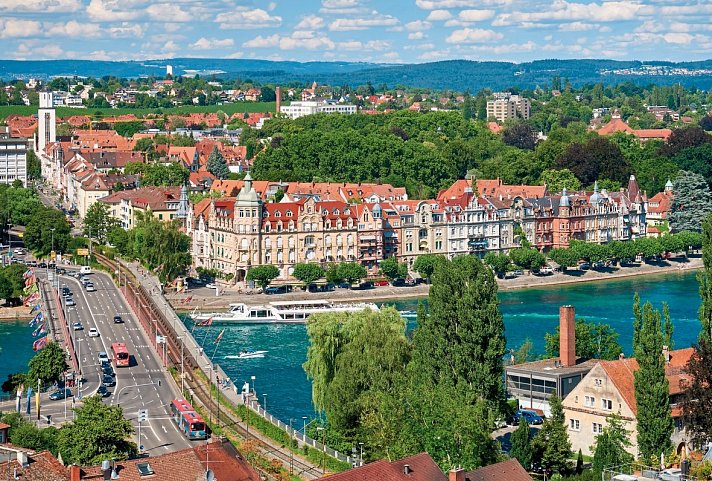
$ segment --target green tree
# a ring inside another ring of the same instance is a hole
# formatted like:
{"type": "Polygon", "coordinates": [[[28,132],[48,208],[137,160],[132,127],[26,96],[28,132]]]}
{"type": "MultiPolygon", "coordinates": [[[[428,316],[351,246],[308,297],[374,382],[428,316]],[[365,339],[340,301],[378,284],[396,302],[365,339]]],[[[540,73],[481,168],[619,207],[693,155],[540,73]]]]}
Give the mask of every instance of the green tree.
{"type": "Polygon", "coordinates": [[[333,263],[329,264],[325,272],[325,277],[328,282],[335,284],[340,284],[344,282],[344,278],[340,276],[339,269],[339,264],[333,263]]]}
{"type": "Polygon", "coordinates": [[[56,252],[65,252],[70,239],[70,226],[62,212],[56,209],[43,207],[36,210],[28,222],[24,237],[25,245],[39,257],[47,256],[50,252],[53,245],[56,252]]]}
{"type": "Polygon", "coordinates": [[[41,169],[41,165],[40,161],[38,157],[33,150],[28,150],[26,159],[27,163],[27,173],[28,179],[33,180],[38,180],[42,178],[41,169]]]}
{"type": "MultiPolygon", "coordinates": [[[[613,360],[618,359],[623,350],[618,341],[618,334],[613,327],[607,324],[603,324],[592,322],[588,322],[582,318],[577,318],[575,322],[576,342],[576,355],[585,359],[594,359],[613,360]]],[[[547,357],[557,357],[559,354],[559,341],[560,335],[559,326],[557,326],[554,332],[545,334],[545,350],[547,357]]]]}
{"type": "Polygon", "coordinates": [[[138,120],[136,121],[118,122],[114,124],[114,130],[120,135],[124,137],[131,137],[145,128],[144,123],[138,120]]]}
{"type": "Polygon", "coordinates": [[[396,257],[389,257],[381,262],[380,267],[382,274],[390,281],[391,281],[397,278],[404,278],[408,275],[408,271],[407,264],[398,262],[396,257]]]}
{"type": "Polygon", "coordinates": [[[337,268],[337,276],[344,280],[350,284],[354,284],[360,282],[360,280],[366,277],[367,273],[365,267],[355,262],[345,262],[339,264],[337,268]]]}
{"type": "Polygon", "coordinates": [[[225,179],[230,172],[224,157],[216,145],[212,150],[208,157],[207,163],[206,167],[208,171],[214,175],[219,179],[225,179]]]}
{"type": "Polygon", "coordinates": [[[543,467],[551,470],[557,473],[564,474],[568,468],[568,460],[571,455],[571,446],[567,432],[561,399],[554,395],[552,395],[549,400],[551,411],[551,416],[545,420],[540,431],[532,441],[533,451],[533,459],[537,459],[543,467]]]}
{"type": "Polygon", "coordinates": [[[702,223],[712,212],[712,196],[707,183],[701,175],[685,171],[681,171],[673,182],[675,195],[671,203],[671,211],[668,217],[671,232],[679,232],[685,230],[700,232],[702,228],[702,223]]]}
{"type": "Polygon", "coordinates": [[[594,444],[591,448],[594,453],[593,460],[593,470],[599,478],[605,468],[612,466],[620,466],[631,463],[634,457],[627,450],[631,445],[629,438],[629,433],[625,428],[624,423],[619,414],[613,413],[606,418],[606,425],[603,429],[602,433],[597,436],[594,444]]]}
{"type": "Polygon", "coordinates": [[[514,264],[524,269],[535,270],[540,268],[545,265],[545,256],[535,249],[525,248],[518,248],[516,249],[512,249],[509,254],[510,258],[514,264]]]}
{"type": "Polygon", "coordinates": [[[522,343],[517,350],[513,352],[514,360],[514,364],[520,364],[528,362],[534,360],[534,345],[532,340],[527,337],[522,343]]]}
{"type": "Polygon", "coordinates": [[[473,118],[474,114],[474,106],[472,98],[470,92],[466,91],[464,95],[464,98],[462,106],[462,110],[463,118],[468,121],[473,118]]]}
{"type": "Polygon", "coordinates": [[[703,222],[702,227],[702,253],[703,267],[697,274],[698,287],[701,300],[701,304],[699,308],[698,315],[701,326],[699,337],[700,340],[705,339],[709,342],[712,342],[712,216],[708,216],[703,222]]]}
{"type": "Polygon", "coordinates": [[[435,270],[437,264],[445,259],[443,256],[435,254],[424,254],[417,257],[412,266],[412,269],[416,272],[423,278],[430,279],[432,275],[435,270]]]}
{"type": "Polygon", "coordinates": [[[638,407],[636,416],[637,422],[637,439],[640,451],[644,459],[649,459],[669,450],[671,446],[670,438],[674,429],[674,424],[670,412],[669,384],[665,374],[665,362],[662,353],[664,339],[660,312],[654,309],[651,303],[647,301],[641,310],[638,297],[636,297],[633,308],[635,316],[634,333],[634,352],[639,368],[634,374],[635,399],[638,407]]]}
{"type": "Polygon", "coordinates": [[[574,267],[577,265],[579,258],[575,252],[569,249],[561,248],[556,248],[549,251],[548,255],[550,259],[551,259],[565,269],[565,268],[570,267],[574,267]]]}
{"type": "Polygon", "coordinates": [[[108,205],[102,202],[95,202],[88,209],[83,221],[84,234],[91,238],[95,239],[102,244],[106,243],[108,232],[120,225],[120,221],[110,215],[110,210],[108,205]]]}
{"type": "Polygon", "coordinates": [[[15,393],[19,385],[24,385],[26,381],[26,373],[15,373],[13,374],[9,374],[6,381],[2,383],[2,387],[1,388],[3,392],[11,393],[15,393]]]}
{"type": "Polygon", "coordinates": [[[683,391],[681,403],[683,420],[687,430],[695,445],[704,446],[712,440],[712,418],[710,414],[712,407],[712,391],[709,387],[712,380],[712,342],[707,338],[701,338],[695,347],[693,353],[685,367],[687,378],[680,382],[683,391]]]}
{"type": "Polygon", "coordinates": [[[26,266],[22,264],[12,264],[0,269],[0,299],[4,299],[7,301],[13,299],[18,299],[22,297],[25,286],[23,275],[26,266]]]}
{"type": "Polygon", "coordinates": [[[324,271],[319,264],[311,263],[297,263],[294,267],[293,276],[304,284],[305,287],[321,278],[325,275],[324,271]]]}
{"type": "Polygon", "coordinates": [[[493,270],[500,278],[504,276],[511,264],[511,259],[507,254],[501,253],[488,252],[484,258],[484,262],[493,269],[493,270]]]}
{"type": "Polygon", "coordinates": [[[187,183],[190,173],[188,169],[177,163],[171,163],[167,165],[159,164],[149,165],[146,169],[144,174],[141,178],[142,185],[165,186],[181,186],[187,183]]]}
{"type": "Polygon", "coordinates": [[[260,266],[255,266],[249,269],[246,279],[249,281],[253,281],[263,289],[266,289],[273,280],[278,277],[280,273],[278,268],[272,265],[262,265],[260,266]]]}
{"type": "Polygon", "coordinates": [[[132,423],[124,417],[121,406],[106,406],[98,395],[85,398],[83,403],[75,409],[75,419],[60,430],[57,439],[57,448],[66,462],[82,465],[95,465],[106,459],[124,459],[137,453],[137,448],[135,444],[127,440],[135,433],[132,423]]]}
{"type": "Polygon", "coordinates": [[[556,170],[550,169],[542,172],[539,178],[539,183],[547,185],[547,190],[551,193],[559,193],[565,188],[570,191],[578,191],[582,188],[581,183],[577,177],[568,169],[564,169],[556,170]]]}
{"type": "MultiPolygon", "coordinates": [[[[189,253],[190,238],[181,231],[177,221],[168,222],[157,219],[151,213],[139,217],[136,227],[127,231],[124,256],[138,258],[146,268],[156,272],[162,282],[172,281],[178,276],[184,274],[191,263],[191,257],[189,253]]],[[[116,238],[122,240],[120,236],[116,238]]]]}
{"type": "Polygon", "coordinates": [[[526,420],[522,418],[517,429],[511,434],[511,449],[509,454],[511,458],[516,458],[525,469],[530,469],[532,462],[532,448],[530,440],[530,427],[526,420]]]}
{"type": "Polygon", "coordinates": [[[45,347],[32,357],[28,365],[29,370],[27,374],[26,379],[30,386],[36,386],[38,379],[45,384],[50,384],[61,379],[64,373],[69,367],[65,359],[65,353],[61,346],[55,342],[49,342],[45,347]]]}
{"type": "Polygon", "coordinates": [[[270,87],[266,86],[262,86],[264,87],[261,87],[260,100],[262,102],[274,102],[276,99],[276,94],[274,89],[270,87]]]}
{"type": "Polygon", "coordinates": [[[504,143],[511,146],[526,150],[533,150],[536,145],[536,133],[530,124],[523,121],[507,124],[502,133],[504,143]]]}

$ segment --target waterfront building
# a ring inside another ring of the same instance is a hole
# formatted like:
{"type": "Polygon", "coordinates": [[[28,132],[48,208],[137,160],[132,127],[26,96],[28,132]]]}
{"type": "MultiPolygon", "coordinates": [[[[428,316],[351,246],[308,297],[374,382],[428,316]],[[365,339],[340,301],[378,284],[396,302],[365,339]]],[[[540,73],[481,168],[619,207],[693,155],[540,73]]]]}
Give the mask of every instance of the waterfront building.
{"type": "Polygon", "coordinates": [[[661,231],[660,227],[667,222],[667,218],[671,210],[671,205],[674,197],[673,188],[673,183],[668,180],[663,191],[656,194],[648,200],[648,208],[646,218],[648,236],[657,236],[661,235],[661,231]]]}
{"type": "Polygon", "coordinates": [[[25,187],[27,184],[27,139],[21,138],[11,138],[6,126],[4,131],[0,131],[0,184],[11,184],[19,179],[25,187]]]}

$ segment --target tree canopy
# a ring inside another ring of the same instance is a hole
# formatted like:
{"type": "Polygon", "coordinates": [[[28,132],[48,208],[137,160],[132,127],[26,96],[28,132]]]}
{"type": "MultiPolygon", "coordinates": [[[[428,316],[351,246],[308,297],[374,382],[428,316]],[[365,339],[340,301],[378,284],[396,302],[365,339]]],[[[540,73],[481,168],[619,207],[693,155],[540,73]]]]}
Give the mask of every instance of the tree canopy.
{"type": "MultiPolygon", "coordinates": [[[[588,322],[582,318],[577,318],[575,322],[576,344],[576,355],[586,359],[592,359],[613,360],[618,359],[623,350],[618,341],[618,334],[613,327],[607,324],[601,324],[593,322],[588,322]]],[[[547,357],[557,357],[559,354],[559,345],[560,331],[558,325],[554,332],[545,334],[546,343],[545,350],[547,357]]]]}
{"type": "Polygon", "coordinates": [[[279,269],[272,265],[261,265],[259,266],[254,266],[248,270],[246,278],[249,281],[253,281],[263,289],[267,288],[271,282],[273,280],[279,276],[279,269]]]}
{"type": "Polygon", "coordinates": [[[66,357],[64,349],[57,342],[49,342],[43,349],[33,356],[28,365],[29,369],[25,380],[30,383],[30,386],[36,386],[38,379],[45,384],[50,384],[61,379],[64,373],[69,367],[66,361],[66,357]]]}
{"type": "Polygon", "coordinates": [[[686,171],[680,171],[673,183],[673,190],[675,194],[671,203],[671,211],[668,217],[671,232],[677,232],[685,230],[700,232],[702,228],[702,223],[712,212],[712,196],[707,183],[702,175],[686,171]]]}

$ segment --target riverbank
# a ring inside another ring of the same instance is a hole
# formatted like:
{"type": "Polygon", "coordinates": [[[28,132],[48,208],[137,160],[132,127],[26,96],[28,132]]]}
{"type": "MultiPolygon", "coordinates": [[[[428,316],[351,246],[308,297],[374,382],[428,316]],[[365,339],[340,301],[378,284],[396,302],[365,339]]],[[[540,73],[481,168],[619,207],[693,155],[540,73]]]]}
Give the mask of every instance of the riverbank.
{"type": "MultiPolygon", "coordinates": [[[[344,302],[355,302],[364,301],[385,302],[395,300],[424,298],[428,296],[429,286],[423,284],[412,287],[379,287],[368,290],[337,289],[333,292],[313,294],[298,290],[294,292],[280,295],[248,294],[235,290],[227,289],[215,297],[214,289],[202,288],[194,289],[187,293],[175,294],[167,294],[167,298],[176,311],[190,311],[196,308],[201,311],[210,310],[227,310],[230,303],[243,302],[247,304],[263,304],[276,301],[302,300],[306,298],[317,299],[326,299],[344,302]],[[190,298],[188,303],[184,302],[190,298]]],[[[525,274],[511,279],[498,279],[499,290],[504,291],[590,282],[601,282],[630,277],[671,273],[694,270],[702,267],[701,257],[668,259],[656,264],[635,264],[629,267],[615,267],[600,271],[589,270],[585,271],[570,270],[566,273],[558,273],[548,276],[538,276],[525,274]]]]}
{"type": "Polygon", "coordinates": [[[29,311],[27,307],[23,306],[16,307],[0,307],[0,322],[5,321],[13,321],[28,320],[32,317],[28,313],[29,311]]]}

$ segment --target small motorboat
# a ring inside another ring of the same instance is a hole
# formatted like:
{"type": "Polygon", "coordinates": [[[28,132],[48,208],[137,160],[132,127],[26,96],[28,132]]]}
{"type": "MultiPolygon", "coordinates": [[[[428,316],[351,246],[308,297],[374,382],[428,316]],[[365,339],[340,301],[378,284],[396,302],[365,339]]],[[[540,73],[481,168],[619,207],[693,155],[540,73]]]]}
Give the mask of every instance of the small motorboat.
{"type": "Polygon", "coordinates": [[[228,355],[224,357],[227,359],[244,359],[263,358],[268,351],[262,350],[260,351],[242,351],[237,355],[228,355]]]}

